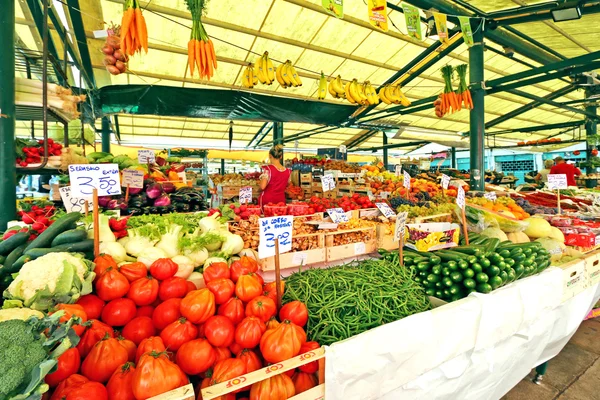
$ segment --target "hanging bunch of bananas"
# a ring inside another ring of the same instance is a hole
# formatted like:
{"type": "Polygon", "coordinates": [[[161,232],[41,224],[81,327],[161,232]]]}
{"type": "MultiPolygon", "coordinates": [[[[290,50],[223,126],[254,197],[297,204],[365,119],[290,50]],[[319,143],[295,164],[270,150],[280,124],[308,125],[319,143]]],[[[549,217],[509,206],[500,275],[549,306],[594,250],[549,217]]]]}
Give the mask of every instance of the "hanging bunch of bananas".
{"type": "Polygon", "coordinates": [[[338,76],[330,81],[328,87],[328,91],[333,98],[340,98],[344,99],[346,98],[346,94],[344,89],[344,85],[343,83],[340,75],[338,75],[338,76]]]}
{"type": "Polygon", "coordinates": [[[246,88],[252,88],[256,85],[258,84],[258,77],[254,70],[254,64],[250,63],[249,63],[244,72],[242,76],[242,86],[246,88]]]}
{"type": "Polygon", "coordinates": [[[345,94],[346,98],[349,102],[353,104],[368,105],[376,105],[379,103],[379,99],[375,90],[370,83],[367,81],[361,84],[356,79],[351,80],[345,86],[345,94]]]}
{"type": "Polygon", "coordinates": [[[322,70],[321,73],[319,80],[318,87],[317,96],[319,100],[324,100],[326,97],[328,84],[327,79],[324,74],[322,70]]]}
{"type": "Polygon", "coordinates": [[[255,63],[256,67],[256,75],[260,83],[267,85],[271,85],[275,79],[275,70],[272,62],[267,51],[265,51],[263,55],[258,58],[255,63]]]}
{"type": "Polygon", "coordinates": [[[410,100],[405,96],[398,85],[385,85],[379,90],[378,95],[379,99],[386,104],[400,104],[406,107],[410,106],[411,104],[410,100]]]}
{"type": "Polygon", "coordinates": [[[278,66],[275,73],[275,76],[278,82],[283,88],[292,87],[297,87],[302,86],[302,81],[295,68],[289,59],[285,63],[278,66]]]}

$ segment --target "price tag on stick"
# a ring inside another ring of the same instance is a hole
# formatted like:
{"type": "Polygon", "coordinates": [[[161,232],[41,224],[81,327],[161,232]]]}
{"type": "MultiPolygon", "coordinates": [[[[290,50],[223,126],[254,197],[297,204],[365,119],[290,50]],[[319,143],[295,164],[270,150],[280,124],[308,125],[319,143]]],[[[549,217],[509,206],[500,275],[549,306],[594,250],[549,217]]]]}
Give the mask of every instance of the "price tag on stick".
{"type": "Polygon", "coordinates": [[[277,237],[278,241],[279,253],[285,253],[291,251],[292,243],[293,216],[274,216],[276,217],[260,218],[259,221],[259,245],[258,250],[260,260],[261,259],[276,255],[275,246],[275,240],[277,237]]]}
{"type": "Polygon", "coordinates": [[[456,204],[460,207],[461,211],[461,217],[463,228],[463,234],[465,238],[466,245],[469,245],[469,240],[468,236],[466,216],[465,211],[466,201],[465,196],[465,192],[462,186],[461,185],[458,189],[456,204]]]}
{"type": "Polygon", "coordinates": [[[406,188],[407,192],[410,190],[411,182],[411,178],[408,172],[406,171],[404,171],[404,187],[406,188]]]}
{"type": "Polygon", "coordinates": [[[139,188],[143,188],[144,172],[139,170],[131,169],[123,169],[123,177],[121,187],[139,188]]]}
{"type": "Polygon", "coordinates": [[[399,164],[395,166],[395,175],[398,177],[402,175],[402,166],[403,165],[399,164]]]}
{"type": "Polygon", "coordinates": [[[403,241],[403,239],[405,232],[405,227],[408,213],[406,212],[402,212],[397,215],[394,234],[394,241],[403,241]]]}
{"type": "Polygon", "coordinates": [[[444,174],[442,174],[441,179],[441,185],[444,190],[446,190],[448,189],[451,178],[448,176],[444,174]]]}
{"type": "Polygon", "coordinates": [[[70,185],[65,187],[60,187],[59,190],[60,195],[66,211],[67,213],[72,212],[78,212],[85,213],[85,205],[87,200],[82,198],[78,198],[71,196],[71,189],[70,185]]]}
{"type": "Polygon", "coordinates": [[[253,194],[251,186],[244,186],[246,187],[241,187],[239,191],[239,200],[240,204],[251,203],[252,203],[252,194],[253,194]]]}
{"type": "Polygon", "coordinates": [[[118,164],[73,164],[68,166],[72,193],[73,196],[87,199],[92,199],[93,190],[97,188],[98,196],[104,196],[117,195],[121,194],[120,178],[118,164]]]}
{"type": "Polygon", "coordinates": [[[566,174],[548,174],[548,188],[551,190],[557,190],[557,210],[559,215],[561,214],[560,193],[560,189],[567,189],[568,187],[567,179],[566,174]]]}
{"type": "Polygon", "coordinates": [[[464,209],[466,204],[465,196],[465,192],[462,186],[461,185],[458,189],[456,201],[456,204],[462,209],[464,209]]]}
{"type": "Polygon", "coordinates": [[[138,150],[138,161],[140,164],[155,163],[155,155],[154,151],[150,150],[138,150]]]}
{"type": "Polygon", "coordinates": [[[495,201],[497,200],[497,196],[495,192],[486,192],[483,197],[491,201],[495,201]]]}
{"type": "Polygon", "coordinates": [[[387,203],[375,203],[376,206],[386,218],[391,218],[396,216],[396,214],[387,203]]]}
{"type": "Polygon", "coordinates": [[[322,175],[321,180],[323,192],[330,191],[334,189],[335,189],[335,180],[333,176],[334,175],[322,175]]]}
{"type": "Polygon", "coordinates": [[[349,220],[348,215],[344,212],[342,208],[333,208],[331,209],[327,209],[327,212],[330,217],[334,223],[345,223],[349,222],[349,220]]]}

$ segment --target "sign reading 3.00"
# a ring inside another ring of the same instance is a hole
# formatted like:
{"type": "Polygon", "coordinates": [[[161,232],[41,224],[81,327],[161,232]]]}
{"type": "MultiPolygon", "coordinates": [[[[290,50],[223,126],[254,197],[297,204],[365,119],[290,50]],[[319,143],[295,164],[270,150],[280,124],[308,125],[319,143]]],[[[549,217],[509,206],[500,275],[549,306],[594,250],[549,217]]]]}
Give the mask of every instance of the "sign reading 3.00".
{"type": "Polygon", "coordinates": [[[121,188],[118,164],[74,164],[69,166],[69,174],[71,185],[71,193],[73,197],[86,198],[92,197],[94,187],[98,192],[98,196],[108,196],[121,194],[121,188]]]}
{"type": "Polygon", "coordinates": [[[277,217],[259,218],[259,246],[258,250],[260,260],[261,259],[275,255],[275,238],[279,239],[279,253],[291,252],[292,242],[293,216],[275,216],[277,217]]]}

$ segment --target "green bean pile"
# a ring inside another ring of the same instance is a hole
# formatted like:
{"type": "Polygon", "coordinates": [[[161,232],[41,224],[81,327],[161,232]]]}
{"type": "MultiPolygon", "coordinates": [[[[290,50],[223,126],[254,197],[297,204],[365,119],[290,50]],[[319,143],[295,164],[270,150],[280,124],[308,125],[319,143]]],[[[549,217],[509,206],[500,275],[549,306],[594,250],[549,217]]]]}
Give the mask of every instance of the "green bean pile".
{"type": "Polygon", "coordinates": [[[326,269],[311,269],[295,273],[286,279],[285,293],[283,297],[284,303],[297,300],[306,304],[309,314],[309,318],[306,329],[309,340],[314,340],[323,345],[328,345],[348,338],[384,324],[398,320],[413,314],[425,311],[430,309],[430,303],[423,288],[415,282],[409,271],[399,266],[398,260],[371,259],[326,269]]]}

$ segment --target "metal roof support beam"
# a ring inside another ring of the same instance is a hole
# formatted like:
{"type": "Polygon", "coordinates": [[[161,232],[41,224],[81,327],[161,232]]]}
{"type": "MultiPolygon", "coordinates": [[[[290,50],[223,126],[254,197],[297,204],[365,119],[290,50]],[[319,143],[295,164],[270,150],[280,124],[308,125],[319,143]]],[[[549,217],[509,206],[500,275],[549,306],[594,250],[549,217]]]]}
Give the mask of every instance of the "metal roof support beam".
{"type": "MultiPolygon", "coordinates": [[[[543,104],[543,102],[537,100],[530,103],[526,104],[487,123],[485,127],[488,129],[533,109],[543,104]]],[[[577,89],[575,86],[569,85],[571,86],[566,86],[554,92],[544,96],[544,99],[552,100],[558,98],[567,94],[577,89]]]]}
{"type": "Polygon", "coordinates": [[[121,140],[120,127],[119,122],[118,115],[115,114],[113,117],[114,119],[115,131],[115,135],[118,141],[120,142],[121,140]]]}
{"type": "MultiPolygon", "coordinates": [[[[473,107],[470,111],[470,186],[472,190],[479,191],[485,191],[485,107],[484,103],[486,94],[484,88],[480,87],[471,90],[473,101],[473,107]]],[[[482,29],[473,33],[474,44],[469,49],[469,84],[480,83],[484,82],[484,41],[482,29]]]]}
{"type": "Polygon", "coordinates": [[[78,43],[79,53],[81,55],[82,71],[86,80],[86,84],[91,88],[95,88],[96,86],[91,59],[87,42],[85,31],[81,14],[79,0],[67,0],[70,15],[76,39],[78,43]]]}
{"type": "MultiPolygon", "coordinates": [[[[523,16],[523,15],[500,19],[495,19],[494,21],[498,26],[513,25],[521,24],[525,23],[534,22],[552,19],[552,15],[550,11],[546,12],[542,12],[523,16]]],[[[600,13],[600,5],[591,5],[584,5],[580,7],[582,15],[589,15],[593,14],[600,13]]]]}
{"type": "Polygon", "coordinates": [[[110,120],[108,116],[104,116],[101,120],[101,139],[102,151],[108,153],[110,153],[110,135],[111,131],[110,126],[110,120]]]}
{"type": "Polygon", "coordinates": [[[491,137],[511,133],[524,133],[541,131],[566,128],[580,126],[586,123],[583,121],[572,121],[568,122],[564,122],[560,123],[537,126],[523,128],[519,128],[497,131],[492,134],[488,134],[485,136],[491,137]]]}
{"type": "Polygon", "coordinates": [[[408,147],[417,146],[430,143],[431,142],[425,141],[416,141],[412,142],[408,142],[393,144],[389,144],[385,146],[379,146],[368,148],[360,148],[349,150],[348,151],[350,152],[363,151],[365,152],[381,150],[385,148],[387,149],[391,149],[408,147]]]}
{"type": "Polygon", "coordinates": [[[432,107],[433,102],[439,97],[435,95],[426,98],[420,99],[416,101],[412,102],[411,106],[407,107],[401,106],[390,107],[365,116],[366,119],[357,121],[360,123],[364,123],[377,120],[388,117],[392,115],[404,115],[425,110],[432,107]]]}
{"type": "MultiPolygon", "coordinates": [[[[590,144],[591,139],[597,137],[597,121],[593,118],[586,121],[585,125],[586,133],[586,160],[589,164],[592,154],[591,156],[592,147],[590,144]]],[[[597,115],[597,107],[595,101],[591,101],[586,104],[586,111],[588,114],[597,115]]],[[[596,88],[590,87],[585,92],[585,97],[588,98],[592,96],[597,93],[597,90],[593,90],[596,88]]],[[[590,167],[592,166],[586,166],[586,172],[589,173],[595,172],[595,168],[590,167]]]]}
{"type": "Polygon", "coordinates": [[[367,141],[372,137],[379,131],[375,130],[372,130],[367,132],[367,133],[362,135],[358,138],[354,139],[348,146],[347,144],[347,149],[350,149],[358,147],[361,144],[367,141]]]}
{"type": "Polygon", "coordinates": [[[589,113],[586,111],[573,107],[556,102],[552,100],[548,99],[535,95],[516,89],[511,89],[506,92],[516,95],[527,98],[531,100],[537,101],[557,107],[572,112],[580,114],[592,119],[596,119],[599,117],[594,113],[589,113]]]}
{"type": "MultiPolygon", "coordinates": [[[[325,133],[339,128],[338,126],[332,127],[325,126],[321,126],[321,127],[297,133],[293,135],[287,136],[289,137],[284,137],[280,144],[282,144],[296,140],[304,139],[316,134],[325,133]]],[[[272,140],[271,142],[266,143],[263,145],[268,146],[274,144],[272,140]]]]}
{"type": "Polygon", "coordinates": [[[568,59],[566,57],[555,50],[534,39],[529,36],[510,26],[506,26],[505,29],[510,32],[521,38],[545,51],[563,60],[568,59]]]}
{"type": "Polygon", "coordinates": [[[273,141],[274,145],[276,145],[283,144],[283,139],[284,133],[283,122],[274,122],[273,125],[273,141]]]}
{"type": "Polygon", "coordinates": [[[259,141],[254,147],[256,147],[261,140],[265,138],[268,133],[272,128],[272,122],[265,122],[250,141],[249,140],[248,147],[252,147],[254,142],[259,136],[261,137],[259,141]],[[267,129],[266,133],[264,130],[267,129]]]}
{"type": "Polygon", "coordinates": [[[383,159],[384,169],[387,170],[388,168],[388,148],[386,147],[384,147],[388,145],[388,138],[384,131],[382,134],[383,138],[382,139],[384,148],[383,149],[383,159]]]}
{"type": "MultiPolygon", "coordinates": [[[[44,18],[42,9],[39,0],[26,0],[29,7],[34,21],[40,37],[43,37],[44,25],[44,18]]],[[[50,34],[48,37],[48,49],[49,53],[53,56],[55,60],[61,60],[58,56],[57,49],[50,34]]],[[[56,76],[60,79],[61,75],[53,64],[53,68],[55,71],[56,76]]],[[[10,45],[14,47],[14,43],[10,45]]]]}

